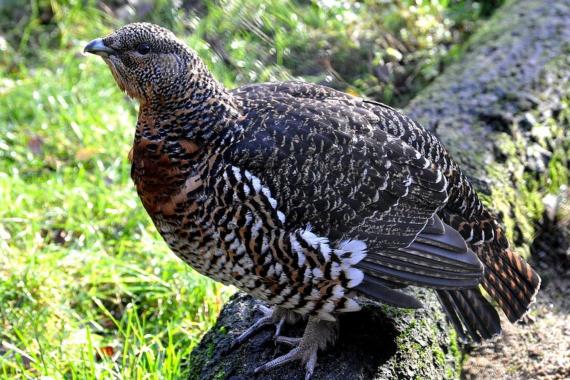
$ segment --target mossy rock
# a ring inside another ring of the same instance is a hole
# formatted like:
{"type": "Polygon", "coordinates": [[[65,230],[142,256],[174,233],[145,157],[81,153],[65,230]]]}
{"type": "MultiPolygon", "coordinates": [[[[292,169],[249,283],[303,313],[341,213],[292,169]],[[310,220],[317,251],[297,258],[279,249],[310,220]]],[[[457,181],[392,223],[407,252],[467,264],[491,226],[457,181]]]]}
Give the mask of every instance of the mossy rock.
{"type": "MultiPolygon", "coordinates": [[[[341,315],[338,345],[319,355],[319,361],[313,376],[313,380],[378,379],[387,379],[415,377],[426,379],[451,379],[457,377],[457,352],[450,349],[454,345],[443,318],[438,301],[433,293],[425,289],[410,289],[424,304],[424,310],[409,310],[380,305],[367,304],[360,312],[341,315]]],[[[247,328],[252,321],[261,314],[253,310],[256,301],[251,297],[238,292],[225,306],[216,324],[193,352],[189,360],[191,379],[253,379],[253,369],[279,355],[286,353],[287,347],[276,346],[272,338],[274,330],[268,327],[243,345],[231,351],[229,349],[232,340],[247,328]],[[221,334],[222,329],[227,333],[221,334]]],[[[296,362],[260,375],[259,379],[278,380],[299,379],[304,377],[304,368],[296,362]]],[[[301,336],[305,324],[301,321],[298,325],[284,327],[283,334],[287,336],[301,336]]]]}

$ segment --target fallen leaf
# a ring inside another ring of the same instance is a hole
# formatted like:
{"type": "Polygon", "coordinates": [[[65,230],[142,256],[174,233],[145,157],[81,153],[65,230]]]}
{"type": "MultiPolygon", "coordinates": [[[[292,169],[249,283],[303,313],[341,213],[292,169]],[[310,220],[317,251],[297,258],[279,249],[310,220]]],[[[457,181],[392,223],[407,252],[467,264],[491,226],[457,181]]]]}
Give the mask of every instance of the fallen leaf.
{"type": "Polygon", "coordinates": [[[43,151],[44,140],[39,136],[36,135],[29,138],[27,145],[28,149],[35,155],[40,155],[44,152],[43,151]]]}
{"type": "Polygon", "coordinates": [[[114,354],[114,348],[111,346],[103,346],[105,347],[100,347],[99,350],[101,354],[101,356],[108,357],[112,357],[114,354]]]}
{"type": "Polygon", "coordinates": [[[98,152],[99,151],[95,148],[82,148],[77,151],[74,158],[80,161],[86,161],[90,159],[95,156],[98,152]]]}

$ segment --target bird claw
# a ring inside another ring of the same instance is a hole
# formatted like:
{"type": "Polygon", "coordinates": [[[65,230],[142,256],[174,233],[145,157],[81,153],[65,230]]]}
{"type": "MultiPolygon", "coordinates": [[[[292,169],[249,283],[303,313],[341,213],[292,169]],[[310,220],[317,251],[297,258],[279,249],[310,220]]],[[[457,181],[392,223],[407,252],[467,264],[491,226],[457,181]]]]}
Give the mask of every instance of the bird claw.
{"type": "Polygon", "coordinates": [[[311,378],[315,368],[317,360],[318,345],[303,345],[302,338],[279,337],[276,341],[279,343],[284,343],[295,347],[286,354],[278,357],[254,369],[254,373],[257,374],[263,371],[275,368],[296,360],[300,360],[305,363],[305,380],[309,380],[311,378]]]}
{"type": "Polygon", "coordinates": [[[233,340],[229,348],[232,349],[242,344],[249,338],[257,333],[262,329],[273,322],[273,311],[269,308],[263,305],[258,304],[255,307],[256,310],[260,311],[264,314],[241,334],[233,340]]]}
{"type": "Polygon", "coordinates": [[[294,323],[298,320],[297,315],[287,310],[278,308],[272,309],[259,304],[254,308],[264,314],[261,317],[240,335],[234,339],[230,347],[232,349],[239,345],[268,325],[273,324],[276,326],[274,337],[276,343],[289,345],[293,348],[286,354],[278,357],[254,369],[254,373],[257,374],[263,371],[275,368],[285,364],[299,359],[305,366],[305,380],[309,380],[314,372],[317,360],[317,353],[319,349],[323,349],[336,338],[336,328],[334,323],[319,320],[315,318],[310,318],[302,338],[281,336],[281,330],[285,322],[290,323],[294,323]]]}
{"type": "Polygon", "coordinates": [[[288,345],[293,347],[298,346],[302,338],[288,337],[282,336],[278,336],[276,339],[276,343],[279,343],[288,345]]]}
{"type": "Polygon", "coordinates": [[[274,336],[275,339],[277,340],[280,336],[281,330],[286,320],[286,314],[282,315],[276,325],[276,330],[274,336]]]}
{"type": "Polygon", "coordinates": [[[254,308],[259,311],[264,315],[260,318],[241,334],[231,342],[230,349],[233,349],[238,346],[242,344],[249,338],[254,335],[267,326],[273,324],[277,327],[274,335],[274,339],[277,339],[280,335],[281,330],[283,326],[287,319],[287,313],[279,313],[277,322],[275,322],[275,318],[276,314],[272,309],[260,304],[256,304],[254,308]]]}
{"type": "Polygon", "coordinates": [[[280,336],[276,337],[276,343],[286,344],[293,347],[287,354],[278,357],[254,369],[254,373],[257,374],[263,371],[275,368],[296,360],[300,360],[305,366],[305,380],[309,380],[312,376],[317,362],[317,354],[319,349],[324,349],[328,344],[336,339],[337,332],[336,324],[316,319],[310,318],[302,338],[280,336]]]}

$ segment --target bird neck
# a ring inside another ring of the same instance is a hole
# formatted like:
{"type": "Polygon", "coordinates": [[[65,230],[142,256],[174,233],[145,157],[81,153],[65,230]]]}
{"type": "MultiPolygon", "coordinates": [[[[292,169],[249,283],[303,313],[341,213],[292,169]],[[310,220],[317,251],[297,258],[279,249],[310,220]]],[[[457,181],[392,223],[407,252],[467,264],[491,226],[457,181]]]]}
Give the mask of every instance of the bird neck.
{"type": "Polygon", "coordinates": [[[137,137],[152,137],[151,140],[186,140],[217,151],[226,147],[242,135],[243,129],[241,122],[243,118],[239,104],[224,86],[212,77],[205,67],[201,63],[190,73],[180,80],[178,90],[173,92],[174,95],[157,95],[140,105],[137,127],[137,137]]]}

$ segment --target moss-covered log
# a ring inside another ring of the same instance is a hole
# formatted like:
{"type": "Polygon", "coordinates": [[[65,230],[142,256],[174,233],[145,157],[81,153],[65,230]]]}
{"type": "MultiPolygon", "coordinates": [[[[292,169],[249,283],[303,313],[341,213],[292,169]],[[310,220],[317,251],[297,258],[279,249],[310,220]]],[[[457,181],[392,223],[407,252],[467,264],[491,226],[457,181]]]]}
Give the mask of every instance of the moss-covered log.
{"type": "Polygon", "coordinates": [[[543,211],[541,199],[547,191],[554,192],[569,179],[565,152],[568,136],[563,120],[557,120],[567,103],[570,74],[570,30],[568,23],[570,12],[570,1],[546,1],[513,1],[506,6],[470,40],[463,58],[451,67],[408,106],[409,113],[424,126],[437,134],[474,183],[490,208],[498,212],[506,225],[510,240],[515,242],[520,252],[525,256],[535,234],[535,222],[541,218],[543,211]]]}
{"type": "MultiPolygon", "coordinates": [[[[441,138],[483,195],[483,199],[502,216],[512,239],[523,253],[527,251],[535,232],[535,223],[543,214],[542,198],[546,192],[555,192],[561,184],[568,183],[568,120],[559,120],[568,102],[568,80],[570,76],[570,1],[525,0],[509,2],[470,41],[461,58],[409,105],[407,111],[441,138]]],[[[420,289],[409,289],[424,302],[425,308],[416,312],[383,306],[366,306],[362,312],[341,316],[340,338],[336,347],[320,355],[314,379],[377,379],[454,378],[458,376],[459,354],[452,330],[446,323],[432,292],[420,289]]],[[[267,330],[233,351],[228,350],[231,340],[252,323],[256,314],[252,307],[255,301],[245,295],[236,295],[225,307],[216,325],[204,338],[190,358],[191,379],[246,379],[252,377],[253,368],[285,352],[288,348],[276,347],[271,339],[271,331],[267,330]]],[[[298,379],[303,377],[303,367],[295,363],[281,369],[262,374],[263,379],[298,379]]],[[[286,334],[301,335],[302,325],[284,330],[286,334]]]]}

